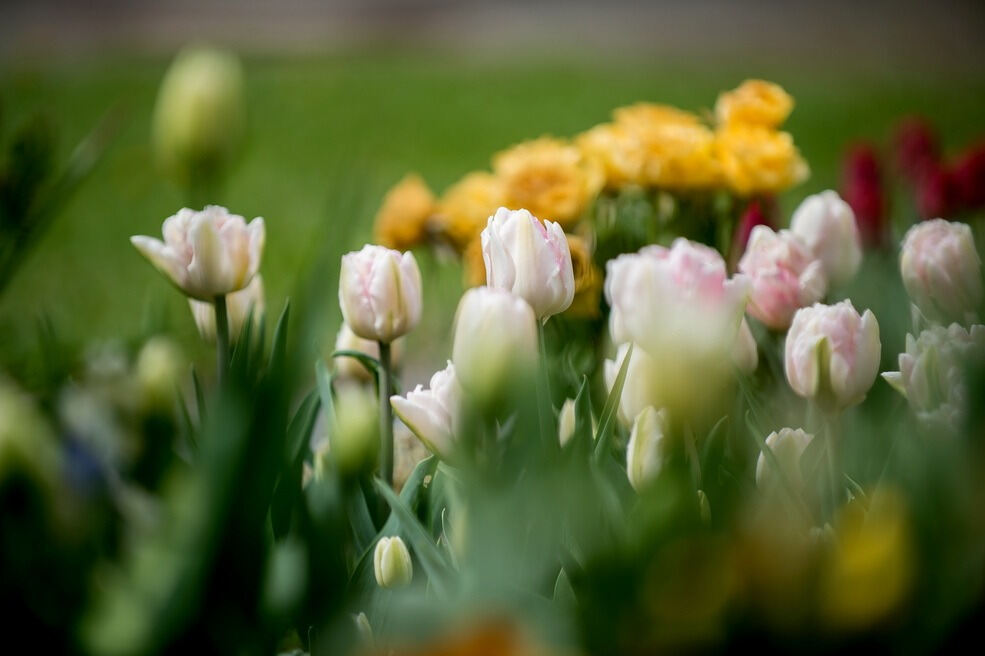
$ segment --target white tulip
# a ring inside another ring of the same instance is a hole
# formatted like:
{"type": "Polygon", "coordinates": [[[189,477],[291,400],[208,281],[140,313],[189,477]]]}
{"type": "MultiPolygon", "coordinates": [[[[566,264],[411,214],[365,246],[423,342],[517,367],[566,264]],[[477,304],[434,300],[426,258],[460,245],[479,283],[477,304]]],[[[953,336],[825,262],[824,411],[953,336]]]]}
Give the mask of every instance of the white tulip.
{"type": "Polygon", "coordinates": [[[983,288],[981,262],[976,249],[971,229],[967,224],[936,219],[916,224],[908,231],[903,242],[900,259],[901,274],[907,293],[920,310],[932,320],[966,322],[977,313],[983,299],[983,288]]]}
{"type": "MultiPolygon", "coordinates": [[[[765,440],[766,445],[772,453],[780,470],[789,483],[797,490],[801,489],[803,482],[802,471],[800,467],[800,458],[814,437],[801,429],[784,428],[779,431],[771,433],[765,440]]],[[[758,487],[762,489],[778,488],[780,484],[780,478],[775,466],[767,460],[766,454],[761,452],[757,461],[756,472],[756,482],[758,487]]]]}
{"type": "Polygon", "coordinates": [[[420,384],[404,397],[396,395],[390,397],[390,402],[395,413],[412,432],[434,453],[443,459],[447,459],[453,451],[461,398],[461,390],[455,374],[454,365],[449,361],[446,368],[435,373],[430,380],[430,387],[426,391],[420,384]]]}
{"type": "Polygon", "coordinates": [[[380,538],[374,550],[374,573],[378,586],[385,588],[393,588],[402,586],[411,582],[413,574],[413,564],[407,547],[399,536],[380,538]]]}
{"type": "Polygon", "coordinates": [[[202,301],[213,302],[217,296],[227,295],[245,288],[258,272],[265,240],[265,226],[262,218],[255,218],[248,225],[242,216],[230,214],[227,209],[219,206],[206,206],[201,212],[185,208],[165,220],[162,229],[164,241],[145,236],[133,236],[130,241],[160,271],[188,296],[202,301]]]}
{"type": "Polygon", "coordinates": [[[574,434],[576,424],[575,403],[574,399],[568,398],[563,404],[558,416],[558,431],[559,443],[563,448],[570,440],[574,434]]]}
{"type": "Polygon", "coordinates": [[[538,319],[544,320],[567,309],[574,298],[574,281],[571,257],[567,239],[560,225],[554,222],[541,222],[528,211],[523,209],[513,211],[501,207],[489,220],[481,235],[481,241],[487,284],[491,287],[510,291],[528,302],[538,319]]]}
{"type": "Polygon", "coordinates": [[[796,313],[786,338],[785,349],[785,368],[788,381],[794,391],[803,398],[814,399],[834,408],[844,408],[861,402],[874,381],[878,371],[881,348],[878,322],[870,310],[860,316],[850,301],[846,300],[830,306],[818,304],[800,310],[796,313]]]}
{"type": "Polygon", "coordinates": [[[339,290],[340,307],[345,321],[357,336],[378,342],[389,343],[412,330],[420,319],[422,307],[422,290],[421,275],[413,254],[409,252],[404,253],[374,245],[366,245],[360,251],[348,253],[342,257],[339,290]]]}
{"type": "MultiPolygon", "coordinates": [[[[622,393],[619,402],[617,416],[624,425],[630,426],[636,417],[659,396],[657,362],[637,345],[633,350],[629,363],[622,393]]],[[[617,350],[615,359],[603,361],[603,375],[607,389],[610,393],[629,350],[630,343],[623,343],[617,350]]]]}
{"type": "Polygon", "coordinates": [[[633,488],[639,491],[659,474],[664,459],[663,444],[667,429],[667,414],[665,410],[656,411],[652,406],[647,406],[636,416],[627,448],[627,476],[633,488]]]}
{"type": "MultiPolygon", "coordinates": [[[[241,290],[227,295],[226,300],[230,335],[235,340],[240,333],[252,308],[254,326],[260,325],[265,309],[264,290],[262,276],[258,273],[253,279],[248,286],[241,290]]],[[[189,303],[192,314],[200,334],[205,341],[214,342],[216,338],[215,309],[213,304],[189,298],[189,303]]]]}
{"type": "Polygon", "coordinates": [[[855,277],[862,260],[862,247],[860,234],[852,208],[834,191],[829,190],[807,197],[796,209],[791,220],[791,232],[800,238],[812,255],[822,262],[825,275],[833,285],[843,285],[855,277]]]}

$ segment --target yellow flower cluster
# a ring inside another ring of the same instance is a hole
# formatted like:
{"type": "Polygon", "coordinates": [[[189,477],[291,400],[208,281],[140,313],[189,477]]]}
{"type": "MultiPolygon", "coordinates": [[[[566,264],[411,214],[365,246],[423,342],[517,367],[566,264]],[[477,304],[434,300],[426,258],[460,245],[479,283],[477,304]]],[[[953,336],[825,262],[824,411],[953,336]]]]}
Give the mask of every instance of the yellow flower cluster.
{"type": "Polygon", "coordinates": [[[374,236],[377,243],[387,247],[403,251],[422,243],[426,240],[429,232],[431,218],[435,209],[435,197],[424,181],[417,174],[409,174],[388,191],[376,216],[374,224],[374,236]]]}

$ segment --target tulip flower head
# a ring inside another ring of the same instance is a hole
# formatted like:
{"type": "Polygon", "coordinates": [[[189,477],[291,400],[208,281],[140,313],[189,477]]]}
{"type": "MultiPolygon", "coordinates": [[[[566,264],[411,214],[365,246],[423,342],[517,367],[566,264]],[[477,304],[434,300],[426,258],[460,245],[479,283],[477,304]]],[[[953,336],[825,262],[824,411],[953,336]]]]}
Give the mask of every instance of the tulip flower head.
{"type": "Polygon", "coordinates": [[[212,303],[215,298],[244,289],[251,281],[258,271],[265,241],[264,219],[257,217],[248,224],[242,216],[232,214],[225,208],[218,206],[206,206],[201,212],[185,208],[165,220],[162,229],[164,241],[145,236],[133,236],[130,241],[150,262],[190,298],[212,303]]]}
{"type": "Polygon", "coordinates": [[[852,208],[835,191],[829,190],[807,197],[796,209],[791,220],[791,232],[799,238],[814,257],[822,262],[825,275],[832,285],[842,285],[854,278],[860,266],[862,258],[861,237],[852,208]]]}
{"type": "Polygon", "coordinates": [[[366,245],[360,251],[350,252],[342,257],[339,290],[339,301],[344,320],[356,335],[365,339],[389,343],[411,331],[420,319],[422,307],[422,290],[421,275],[413,254],[409,252],[404,253],[374,245],[366,245]]]}
{"type": "Polygon", "coordinates": [[[937,219],[917,224],[908,231],[903,242],[900,258],[901,275],[907,292],[915,305],[930,319],[963,322],[975,316],[983,299],[983,285],[980,259],[976,249],[970,227],[966,224],[937,219]]]}
{"type": "Polygon", "coordinates": [[[627,474],[632,487],[638,491],[659,474],[664,458],[662,450],[664,438],[667,431],[667,414],[665,410],[656,411],[652,406],[647,406],[635,417],[627,450],[627,474]]]}
{"type": "Polygon", "coordinates": [[[776,489],[780,487],[780,472],[795,490],[799,490],[803,485],[803,477],[800,465],[800,460],[814,436],[801,429],[784,428],[779,431],[771,433],[765,440],[766,445],[772,453],[775,463],[771,463],[764,453],[760,453],[756,467],[756,484],[761,489],[776,489]],[[780,471],[775,470],[778,466],[780,471]]]}
{"type": "Polygon", "coordinates": [[[395,413],[431,452],[447,460],[453,450],[461,396],[461,390],[455,374],[454,364],[448,362],[447,367],[433,375],[428,390],[419,385],[405,396],[394,395],[389,399],[395,413]]]}
{"type": "Polygon", "coordinates": [[[378,585],[383,588],[395,588],[409,584],[413,576],[413,564],[408,549],[400,536],[380,538],[374,550],[374,573],[378,585]]]}
{"type": "Polygon", "coordinates": [[[799,396],[817,401],[830,409],[840,409],[854,405],[862,401],[877,376],[881,349],[878,324],[874,315],[868,309],[860,316],[849,299],[833,305],[817,304],[797,311],[787,335],[785,346],[785,367],[788,383],[799,396]]]}
{"type": "MultiPolygon", "coordinates": [[[[633,351],[629,363],[622,393],[619,403],[617,417],[626,426],[631,426],[635,418],[660,395],[657,362],[642,348],[638,346],[633,351]]],[[[610,393],[629,350],[631,344],[627,342],[618,347],[615,358],[605,360],[603,364],[603,375],[607,389],[610,393]]]]}
{"type": "Polygon", "coordinates": [[[567,309],[573,300],[575,288],[571,256],[566,236],[558,223],[542,222],[525,209],[512,211],[501,207],[489,220],[481,235],[482,251],[486,269],[486,278],[488,286],[510,291],[525,300],[534,311],[538,319],[544,320],[567,309]]]}

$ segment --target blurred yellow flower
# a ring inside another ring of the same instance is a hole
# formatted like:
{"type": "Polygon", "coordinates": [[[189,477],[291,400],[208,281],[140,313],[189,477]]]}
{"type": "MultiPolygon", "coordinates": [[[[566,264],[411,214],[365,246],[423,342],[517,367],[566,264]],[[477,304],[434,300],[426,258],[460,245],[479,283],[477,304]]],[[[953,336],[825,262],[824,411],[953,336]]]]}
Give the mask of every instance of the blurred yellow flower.
{"type": "Polygon", "coordinates": [[[618,188],[633,184],[642,184],[642,176],[644,152],[640,142],[625,125],[613,123],[604,123],[594,127],[576,137],[575,143],[587,157],[596,160],[601,166],[605,176],[605,187],[618,188]]]}
{"type": "Polygon", "coordinates": [[[468,245],[477,238],[486,225],[489,217],[505,202],[501,182],[489,172],[471,172],[447,189],[439,200],[435,219],[440,229],[460,252],[465,250],[468,245]]]}
{"type": "Polygon", "coordinates": [[[719,186],[721,179],[718,160],[715,155],[715,134],[702,123],[697,115],[668,106],[644,103],[639,103],[613,111],[617,126],[624,128],[637,142],[642,153],[640,180],[645,184],[667,189],[698,189],[719,186]]]}
{"type": "Polygon", "coordinates": [[[593,262],[591,249],[589,243],[585,238],[575,235],[566,235],[571,256],[574,277],[575,291],[574,300],[565,312],[566,316],[582,318],[597,318],[600,313],[600,300],[602,287],[603,275],[599,267],[593,262]]]}
{"type": "Polygon", "coordinates": [[[904,500],[893,490],[877,490],[870,498],[868,510],[864,510],[861,503],[853,502],[843,509],[836,528],[837,543],[830,560],[822,575],[820,591],[820,611],[832,628],[847,630],[864,629],[887,618],[906,599],[913,578],[914,554],[904,500]]]}
{"type": "Polygon", "coordinates": [[[435,197],[421,177],[415,174],[408,174],[388,191],[376,216],[374,226],[374,236],[376,243],[392,249],[404,251],[425,242],[428,236],[429,221],[435,210],[435,197]]]}
{"type": "Polygon", "coordinates": [[[737,88],[719,95],[715,109],[717,121],[722,125],[743,124],[758,125],[770,128],[775,128],[782,124],[792,111],[794,104],[793,98],[778,85],[763,80],[751,79],[744,82],[737,88]]]}
{"type": "Polygon", "coordinates": [[[481,241],[478,235],[466,246],[463,252],[463,263],[464,285],[468,288],[481,286],[486,283],[486,272],[481,241]]]}
{"type": "Polygon", "coordinates": [[[492,169],[502,182],[506,208],[526,209],[543,221],[556,221],[565,229],[572,227],[604,185],[604,173],[601,165],[593,159],[586,157],[579,148],[566,141],[547,137],[537,139],[519,144],[494,156],[492,169]]]}
{"type": "Polygon", "coordinates": [[[809,176],[809,168],[797,149],[790,134],[755,125],[730,125],[719,130],[716,134],[717,150],[723,174],[728,185],[733,191],[741,195],[750,195],[764,192],[773,193],[782,191],[803,181],[809,176]]]}

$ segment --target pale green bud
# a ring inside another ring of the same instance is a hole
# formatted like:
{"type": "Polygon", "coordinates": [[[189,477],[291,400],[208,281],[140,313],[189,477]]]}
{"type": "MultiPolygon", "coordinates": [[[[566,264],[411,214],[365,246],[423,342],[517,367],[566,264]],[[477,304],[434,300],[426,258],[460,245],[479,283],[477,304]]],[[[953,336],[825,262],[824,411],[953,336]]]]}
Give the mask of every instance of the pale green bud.
{"type": "Polygon", "coordinates": [[[627,449],[627,473],[630,483],[638,491],[658,475],[663,463],[663,443],[667,428],[667,412],[662,409],[658,411],[650,405],[642,410],[635,419],[627,449]]]}
{"type": "Polygon", "coordinates": [[[378,402],[371,390],[359,385],[341,385],[337,392],[335,406],[335,426],[331,433],[329,442],[331,453],[340,471],[348,473],[353,473],[371,470],[375,463],[380,447],[378,402]]]}
{"type": "Polygon", "coordinates": [[[175,398],[179,382],[185,370],[185,362],[183,354],[175,342],[166,337],[157,336],[148,340],[138,354],[135,369],[136,377],[141,397],[145,406],[159,408],[169,408],[175,398]]]}
{"type": "Polygon", "coordinates": [[[376,580],[379,586],[385,588],[394,588],[408,584],[413,578],[413,566],[409,551],[401,538],[397,537],[384,537],[379,540],[374,551],[374,571],[376,580]]]}

